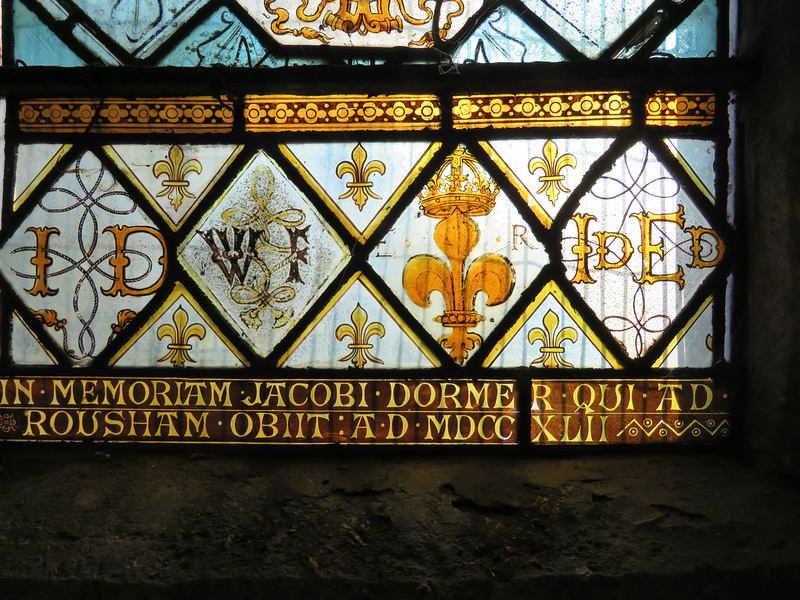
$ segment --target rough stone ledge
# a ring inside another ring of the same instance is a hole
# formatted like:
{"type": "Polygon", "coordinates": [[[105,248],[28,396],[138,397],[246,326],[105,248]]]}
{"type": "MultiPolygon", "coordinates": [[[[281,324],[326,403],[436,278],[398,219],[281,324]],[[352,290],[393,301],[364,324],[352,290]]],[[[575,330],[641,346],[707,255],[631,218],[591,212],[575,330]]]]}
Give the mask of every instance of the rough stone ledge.
{"type": "Polygon", "coordinates": [[[61,600],[84,600],[88,598],[112,598],[116,600],[213,600],[224,598],[279,598],[285,600],[331,600],[343,598],[355,600],[420,600],[438,598],[449,600],[495,600],[543,598],[553,599],[588,598],[595,600],[627,600],[641,598],[651,600],[670,600],[678,598],[691,598],[695,600],[714,600],[748,598],[795,599],[800,588],[800,564],[732,572],[726,572],[710,569],[671,576],[649,573],[633,574],[620,577],[592,576],[546,576],[516,580],[503,584],[482,579],[432,582],[428,581],[389,581],[385,582],[322,578],[224,578],[165,583],[120,583],[97,581],[56,581],[0,579],[0,588],[7,599],[54,598],[61,600]]]}
{"type": "Polygon", "coordinates": [[[0,447],[0,598],[118,599],[227,598],[443,598],[447,599],[580,598],[794,599],[800,596],[800,485],[749,469],[722,453],[694,452],[583,454],[570,457],[536,457],[517,453],[435,452],[424,454],[374,453],[369,450],[289,453],[220,448],[192,450],[122,446],[6,444],[0,447]]]}

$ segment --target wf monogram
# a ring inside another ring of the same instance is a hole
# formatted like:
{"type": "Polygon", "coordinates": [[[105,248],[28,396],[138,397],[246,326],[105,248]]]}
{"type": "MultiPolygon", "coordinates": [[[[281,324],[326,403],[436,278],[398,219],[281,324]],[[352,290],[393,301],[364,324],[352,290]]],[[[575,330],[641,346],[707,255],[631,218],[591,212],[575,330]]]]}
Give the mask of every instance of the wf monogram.
{"type": "Polygon", "coordinates": [[[262,314],[266,309],[275,316],[274,327],[283,327],[293,315],[292,306],[278,307],[291,302],[297,294],[294,284],[304,284],[300,268],[301,263],[308,264],[308,235],[310,224],[303,227],[306,217],[302,210],[290,208],[274,213],[268,206],[274,192],[275,182],[273,173],[267,167],[257,167],[250,182],[250,198],[256,206],[248,202],[222,211],[221,218],[226,226],[197,232],[211,249],[211,259],[218,267],[230,287],[230,297],[235,303],[248,307],[239,314],[246,326],[256,329],[263,324],[262,314]],[[288,239],[288,245],[280,243],[277,239],[281,230],[288,239]],[[284,283],[276,286],[274,280],[285,271],[284,283]],[[252,265],[256,265],[257,273],[248,277],[252,265]]]}
{"type": "Polygon", "coordinates": [[[251,228],[241,229],[233,227],[227,229],[211,229],[199,232],[212,251],[212,261],[219,267],[229,284],[244,283],[252,260],[255,255],[256,245],[262,232],[251,228]],[[231,243],[230,233],[234,235],[231,243]]]}
{"type": "MultiPolygon", "coordinates": [[[[230,227],[225,229],[211,229],[198,232],[212,251],[212,260],[219,268],[230,285],[243,284],[246,279],[251,263],[255,257],[258,261],[257,248],[259,241],[264,235],[264,231],[247,228],[230,227]]],[[[301,229],[295,228],[286,228],[290,242],[288,253],[289,273],[285,282],[295,282],[304,283],[301,276],[299,266],[300,262],[307,263],[307,247],[300,249],[299,245],[300,239],[307,243],[307,234],[309,226],[301,229]]]]}

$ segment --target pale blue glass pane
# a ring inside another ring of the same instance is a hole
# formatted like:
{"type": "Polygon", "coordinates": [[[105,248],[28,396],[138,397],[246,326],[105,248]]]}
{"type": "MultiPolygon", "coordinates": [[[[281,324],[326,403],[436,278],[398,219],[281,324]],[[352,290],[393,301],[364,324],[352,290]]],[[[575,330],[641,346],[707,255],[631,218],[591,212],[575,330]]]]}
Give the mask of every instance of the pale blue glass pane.
{"type": "Polygon", "coordinates": [[[166,245],[158,229],[104,165],[90,152],[76,159],[38,200],[0,251],[0,268],[19,298],[45,327],[47,332],[75,362],[90,362],[108,343],[116,325],[118,329],[124,326],[124,315],[140,312],[151,299],[165,277],[166,261],[166,245]],[[52,266],[47,275],[47,283],[31,270],[30,255],[45,252],[52,266]],[[133,269],[129,274],[115,275],[107,260],[120,250],[129,261],[123,269],[133,269]],[[128,245],[106,232],[115,228],[136,236],[128,245]],[[29,240],[43,230],[53,232],[42,245],[29,240]],[[33,280],[39,280],[44,287],[41,295],[28,293],[33,280]],[[104,293],[115,282],[124,287],[132,284],[130,291],[104,293]]]}
{"type": "Polygon", "coordinates": [[[712,319],[714,307],[712,302],[691,319],[693,322],[686,333],[675,345],[662,361],[655,366],[660,368],[703,367],[711,367],[713,362],[712,346],[713,340],[713,326],[712,319]]]}
{"type": "Polygon", "coordinates": [[[717,41],[716,33],[717,27],[717,11],[716,0],[705,0],[672,32],[668,36],[655,52],[683,58],[700,57],[705,57],[716,53],[717,41]]]}
{"type": "Polygon", "coordinates": [[[59,0],[38,0],[38,4],[44,8],[52,17],[58,21],[62,21],[68,18],[69,14],[68,10],[59,4],[59,0]]]}
{"type": "Polygon", "coordinates": [[[580,2],[573,0],[523,0],[526,6],[540,17],[577,49],[590,58],[595,58],[612,43],[652,4],[654,0],[596,0],[580,2]]]}
{"type": "Polygon", "coordinates": [[[14,54],[15,61],[22,61],[25,65],[34,66],[52,65],[69,67],[74,66],[82,66],[86,64],[77,56],[30,11],[19,1],[15,1],[13,7],[14,14],[13,19],[14,39],[15,37],[14,54]]]}
{"type": "Polygon", "coordinates": [[[556,316],[558,331],[570,331],[574,337],[565,337],[560,344],[563,351],[559,354],[560,366],[584,368],[613,368],[607,357],[610,353],[587,335],[584,331],[585,326],[575,320],[553,294],[549,294],[539,305],[490,366],[501,368],[530,367],[544,368],[543,361],[537,359],[547,355],[542,349],[549,345],[540,337],[529,337],[534,330],[547,331],[545,316],[550,313],[556,316]]]}
{"type": "Polygon", "coordinates": [[[112,3],[108,0],[75,0],[77,5],[105,32],[130,53],[138,57],[146,57],[167,39],[177,28],[183,24],[204,4],[206,0],[116,0],[112,3]]]}
{"type": "MultiPolygon", "coordinates": [[[[263,65],[274,66],[290,66],[313,65],[326,65],[330,64],[330,61],[324,58],[303,56],[301,57],[292,57],[292,58],[281,56],[269,55],[263,65]]],[[[358,64],[355,62],[348,62],[348,64],[358,64]]],[[[358,63],[361,64],[369,64],[367,63],[358,63]]]]}
{"type": "Polygon", "coordinates": [[[79,41],[106,64],[111,65],[121,65],[120,60],[116,57],[89,31],[82,25],[77,25],[74,30],[74,36],[79,41]]]}
{"type": "Polygon", "coordinates": [[[180,66],[209,66],[216,65],[249,67],[261,65],[277,66],[257,38],[238,18],[225,8],[221,8],[205,21],[161,61],[161,65],[180,66]]]}
{"type": "Polygon", "coordinates": [[[12,363],[20,365],[52,365],[56,363],[40,343],[22,322],[16,313],[12,317],[10,331],[10,346],[12,363]]]}
{"type": "Polygon", "coordinates": [[[563,231],[562,248],[568,278],[609,330],[633,358],[643,356],[663,332],[667,331],[701,288],[724,253],[720,234],[713,230],[702,209],[682,185],[644,144],[639,142],[628,150],[580,201],[563,231]],[[659,254],[642,254],[647,236],[658,236],[659,254]],[[669,223],[665,220],[652,226],[631,216],[635,214],[645,215],[644,220],[679,215],[669,223]],[[594,257],[587,261],[588,254],[577,254],[583,244],[594,257]],[[696,239],[691,231],[705,231],[696,239]]]}
{"type": "Polygon", "coordinates": [[[713,141],[707,140],[681,139],[666,139],[668,146],[704,194],[713,202],[716,192],[716,176],[715,172],[716,146],[713,141]]]}
{"type": "Polygon", "coordinates": [[[526,24],[513,12],[505,7],[500,7],[487,18],[467,41],[463,44],[454,57],[457,62],[499,63],[504,62],[557,62],[563,60],[562,56],[539,35],[526,24]]]}
{"type": "Polygon", "coordinates": [[[406,325],[390,314],[376,293],[360,282],[355,282],[314,326],[312,330],[280,365],[295,368],[365,369],[369,370],[399,368],[429,368],[435,365],[410,334],[406,325]],[[359,313],[365,319],[362,324],[358,317],[359,313]]]}

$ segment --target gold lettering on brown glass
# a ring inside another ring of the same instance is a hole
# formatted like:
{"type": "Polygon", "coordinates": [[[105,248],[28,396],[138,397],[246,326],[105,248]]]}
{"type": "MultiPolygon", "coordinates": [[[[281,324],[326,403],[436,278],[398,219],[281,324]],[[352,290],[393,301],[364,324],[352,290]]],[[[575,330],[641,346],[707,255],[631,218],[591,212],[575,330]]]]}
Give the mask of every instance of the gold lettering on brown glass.
{"type": "Polygon", "coordinates": [[[725,389],[712,380],[652,380],[536,380],[532,381],[531,441],[536,444],[631,444],[654,443],[706,443],[725,439],[731,434],[730,401],[725,389]]]}
{"type": "Polygon", "coordinates": [[[78,440],[183,443],[214,442],[257,444],[515,444],[517,439],[518,391],[514,382],[499,380],[266,380],[262,379],[230,380],[193,378],[46,378],[0,379],[0,440],[78,440]]]}

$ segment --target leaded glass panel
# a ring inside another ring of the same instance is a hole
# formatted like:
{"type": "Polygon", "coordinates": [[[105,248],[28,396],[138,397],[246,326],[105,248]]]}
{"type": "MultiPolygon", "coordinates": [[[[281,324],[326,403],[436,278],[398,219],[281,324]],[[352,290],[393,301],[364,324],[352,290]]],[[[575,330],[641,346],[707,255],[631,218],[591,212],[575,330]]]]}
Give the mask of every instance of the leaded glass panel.
{"type": "Polygon", "coordinates": [[[0,158],[4,204],[0,232],[0,411],[22,424],[7,439],[87,439],[247,443],[466,444],[592,444],[720,441],[730,434],[734,297],[739,246],[732,193],[729,96],[731,64],[719,41],[728,39],[724,0],[484,1],[169,1],[15,0],[4,5],[4,74],[11,83],[0,113],[9,122],[0,158]],[[40,85],[24,80],[33,72],[45,75],[40,85]]]}

